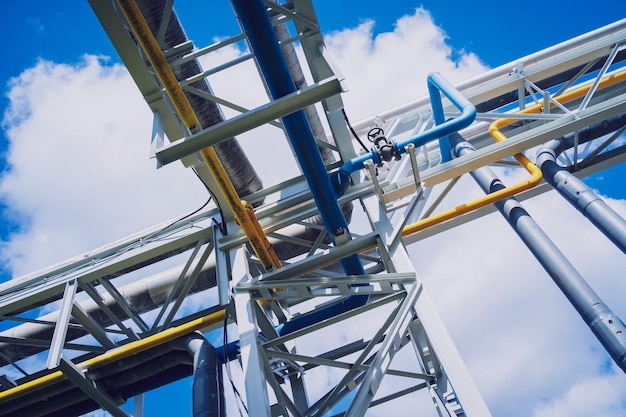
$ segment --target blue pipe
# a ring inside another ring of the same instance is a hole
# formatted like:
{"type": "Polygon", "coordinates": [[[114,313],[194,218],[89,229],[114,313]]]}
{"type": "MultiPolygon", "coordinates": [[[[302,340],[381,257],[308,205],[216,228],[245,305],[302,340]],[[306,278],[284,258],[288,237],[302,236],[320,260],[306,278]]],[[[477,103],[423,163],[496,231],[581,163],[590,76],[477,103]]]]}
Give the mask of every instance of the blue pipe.
{"type": "MultiPolygon", "coordinates": [[[[477,112],[475,106],[457,90],[439,73],[433,72],[427,77],[429,94],[436,127],[423,132],[412,138],[400,143],[394,144],[398,155],[404,154],[406,145],[412,144],[416,147],[422,146],[433,140],[438,139],[443,162],[451,161],[451,155],[448,135],[456,132],[472,124],[476,117],[477,112]],[[440,92],[442,93],[462,112],[460,116],[453,119],[445,120],[440,92]]],[[[352,159],[330,175],[334,190],[340,196],[345,192],[348,186],[350,175],[359,170],[364,168],[364,162],[371,160],[375,163],[379,163],[378,153],[373,147],[371,152],[352,159]]]]}
{"type": "MultiPolygon", "coordinates": [[[[362,306],[367,302],[369,297],[366,295],[355,295],[346,298],[336,303],[322,309],[309,312],[296,317],[289,321],[276,326],[276,330],[279,336],[285,336],[312,325],[337,316],[362,306]]],[[[223,363],[237,359],[240,352],[240,345],[239,341],[233,341],[224,346],[216,347],[216,355],[223,363]]]]}
{"type": "MultiPolygon", "coordinates": [[[[348,227],[333,189],[304,111],[301,110],[284,117],[282,121],[295,153],[327,229],[334,242],[337,230],[349,234],[348,227]]],[[[274,100],[297,90],[290,74],[262,0],[232,0],[231,2],[247,35],[271,94],[274,100]]],[[[278,335],[283,336],[362,306],[367,302],[369,296],[361,295],[348,297],[328,307],[301,315],[276,327],[278,335]]],[[[240,351],[238,340],[216,348],[217,357],[224,361],[235,360],[240,351]]],[[[364,271],[357,254],[342,260],[342,265],[346,275],[363,275],[364,271]]]]}
{"type": "MultiPolygon", "coordinates": [[[[341,209],[321,156],[304,110],[300,110],[282,118],[283,125],[320,213],[327,230],[334,244],[338,244],[337,238],[347,241],[351,238],[346,220],[341,209]]],[[[248,40],[273,99],[277,99],[297,91],[296,87],[281,49],[263,0],[231,0],[233,7],[247,36],[248,40]]],[[[340,261],[347,275],[362,275],[364,271],[358,255],[354,254],[340,261]]]]}

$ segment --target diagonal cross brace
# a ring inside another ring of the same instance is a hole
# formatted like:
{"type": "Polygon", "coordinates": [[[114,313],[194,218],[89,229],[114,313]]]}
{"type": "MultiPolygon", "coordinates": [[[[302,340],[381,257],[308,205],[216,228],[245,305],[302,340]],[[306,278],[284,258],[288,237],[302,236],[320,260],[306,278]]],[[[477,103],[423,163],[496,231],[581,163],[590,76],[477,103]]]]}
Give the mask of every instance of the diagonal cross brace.
{"type": "Polygon", "coordinates": [[[67,378],[86,394],[100,405],[105,410],[115,417],[131,417],[127,412],[120,408],[118,404],[106,393],[98,388],[93,380],[86,376],[83,371],[70,361],[61,356],[59,363],[59,368],[67,378]]]}

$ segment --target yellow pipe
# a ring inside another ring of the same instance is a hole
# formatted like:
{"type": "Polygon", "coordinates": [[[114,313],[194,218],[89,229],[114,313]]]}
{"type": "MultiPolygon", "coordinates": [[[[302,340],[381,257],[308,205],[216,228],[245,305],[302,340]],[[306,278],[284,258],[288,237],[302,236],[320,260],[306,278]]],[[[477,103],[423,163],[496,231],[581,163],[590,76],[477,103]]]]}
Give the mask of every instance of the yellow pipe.
{"type": "MultiPolygon", "coordinates": [[[[111,350],[103,354],[78,364],[78,368],[85,369],[99,367],[144,351],[156,346],[164,344],[202,328],[222,322],[225,317],[225,310],[222,310],[189,322],[176,327],[170,328],[159,333],[145,338],[111,350]]],[[[60,371],[56,371],[46,375],[4,391],[0,392],[0,404],[7,401],[15,399],[35,391],[65,380],[66,376],[60,371]]]]}
{"type": "MultiPolygon", "coordinates": [[[[191,130],[201,127],[199,121],[154,36],[135,1],[131,0],[116,0],[130,26],[138,42],[146,54],[151,65],[178,113],[187,127],[191,130]]],[[[206,148],[199,152],[211,172],[234,214],[236,220],[247,237],[256,254],[266,268],[280,267],[280,263],[272,250],[268,251],[264,245],[267,240],[262,228],[256,226],[244,206],[213,148],[206,148]]]]}
{"type": "Polygon", "coordinates": [[[424,229],[451,219],[511,196],[536,186],[542,180],[542,174],[540,169],[526,157],[520,153],[513,156],[531,175],[531,178],[509,187],[497,191],[480,198],[427,218],[406,226],[402,231],[402,237],[410,235],[424,229]]]}
{"type": "Polygon", "coordinates": [[[149,61],[154,69],[157,76],[164,88],[173,105],[187,127],[193,129],[199,124],[198,120],[190,104],[179,85],[177,79],[159,46],[157,41],[148,25],[135,1],[131,0],[118,0],[117,2],[121,10],[129,24],[134,34],[136,39],[146,54],[149,61]]]}
{"type": "MultiPolygon", "coordinates": [[[[402,231],[402,237],[407,236],[429,227],[451,219],[531,188],[535,186],[541,181],[542,175],[540,169],[526,157],[520,153],[513,156],[517,161],[532,175],[530,179],[488,195],[428,218],[419,221],[405,227],[402,231]]],[[[497,120],[490,125],[489,132],[493,138],[499,142],[506,140],[507,138],[499,129],[518,120],[518,118],[512,117],[497,120]]],[[[564,103],[580,97],[586,94],[590,89],[592,85],[586,85],[570,91],[559,96],[558,100],[554,99],[560,103],[564,103]]],[[[626,71],[623,71],[603,78],[598,85],[598,90],[626,79],[626,71]]],[[[543,107],[543,102],[520,111],[518,114],[523,114],[538,113],[543,107]]],[[[552,102],[549,105],[554,106],[552,102]]]]}
{"type": "Polygon", "coordinates": [[[276,254],[273,248],[259,222],[254,212],[253,206],[247,202],[242,200],[242,203],[246,211],[248,217],[250,221],[256,230],[261,240],[260,244],[261,244],[265,252],[268,254],[269,258],[264,264],[265,268],[268,269],[273,267],[276,268],[280,268],[282,265],[280,260],[276,254]]]}

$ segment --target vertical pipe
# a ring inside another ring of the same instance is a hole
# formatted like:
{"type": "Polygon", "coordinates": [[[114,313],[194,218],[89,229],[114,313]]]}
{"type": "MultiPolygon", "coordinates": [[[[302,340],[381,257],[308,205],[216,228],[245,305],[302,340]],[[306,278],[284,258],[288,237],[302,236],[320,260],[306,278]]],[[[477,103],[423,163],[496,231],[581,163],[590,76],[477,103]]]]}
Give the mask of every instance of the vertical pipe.
{"type": "Polygon", "coordinates": [[[217,357],[216,350],[200,333],[195,332],[186,337],[185,342],[185,348],[193,357],[192,417],[225,417],[225,404],[223,382],[222,368],[221,363],[217,357]]]}
{"type": "MultiPolygon", "coordinates": [[[[335,195],[323,161],[314,139],[310,126],[303,109],[282,118],[282,121],[302,170],[329,234],[335,244],[339,244],[350,239],[347,223],[335,195]]],[[[273,99],[277,99],[296,91],[296,87],[280,48],[279,43],[263,0],[232,0],[233,7],[248,38],[252,50],[255,56],[273,99]]],[[[342,260],[342,265],[346,273],[352,275],[359,275],[364,273],[363,268],[357,255],[352,255],[342,260]]]]}
{"type": "MultiPolygon", "coordinates": [[[[567,298],[621,369],[626,372],[626,327],[619,317],[612,312],[565,257],[515,198],[509,198],[494,204],[567,298]]],[[[503,188],[503,184],[488,167],[482,167],[470,173],[485,193],[491,193],[503,188]]],[[[459,157],[475,151],[472,145],[467,142],[458,134],[452,134],[451,140],[455,156],[459,157]]]]}
{"type": "MultiPolygon", "coordinates": [[[[436,85],[429,80],[428,85],[429,96],[430,98],[433,118],[436,126],[443,124],[445,122],[445,118],[443,108],[443,104],[440,96],[440,92],[436,85]]],[[[452,160],[449,141],[449,137],[446,135],[439,138],[439,145],[442,163],[452,160]]]]}

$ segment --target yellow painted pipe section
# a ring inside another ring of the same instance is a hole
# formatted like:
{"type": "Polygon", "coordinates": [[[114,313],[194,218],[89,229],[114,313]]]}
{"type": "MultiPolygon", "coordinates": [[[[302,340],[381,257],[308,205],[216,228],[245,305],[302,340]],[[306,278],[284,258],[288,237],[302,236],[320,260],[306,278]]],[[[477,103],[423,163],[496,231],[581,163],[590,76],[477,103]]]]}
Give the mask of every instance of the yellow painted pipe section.
{"type": "Polygon", "coordinates": [[[542,180],[542,174],[540,169],[525,156],[520,153],[513,156],[531,175],[530,178],[514,185],[497,191],[467,203],[458,206],[451,209],[406,226],[402,231],[402,236],[404,237],[443,222],[496,202],[536,186],[542,180]]]}
{"type": "Polygon", "coordinates": [[[177,79],[159,46],[157,41],[147,23],[135,1],[131,0],[117,0],[117,3],[129,24],[139,44],[146,54],[149,61],[154,69],[157,76],[164,88],[173,105],[187,127],[193,130],[199,124],[198,120],[190,104],[179,85],[177,79]]]}
{"type": "MultiPolygon", "coordinates": [[[[178,338],[191,333],[202,328],[222,322],[225,317],[225,311],[222,310],[189,322],[176,327],[170,328],[159,333],[111,350],[103,354],[78,364],[79,369],[87,369],[102,366],[113,362],[142,352],[159,345],[170,342],[178,338]]],[[[0,392],[0,404],[7,401],[26,395],[32,392],[63,381],[67,377],[60,371],[56,371],[49,374],[7,390],[0,392]]]]}
{"type": "Polygon", "coordinates": [[[251,223],[256,230],[260,240],[260,244],[264,251],[268,255],[269,259],[264,262],[263,263],[266,269],[275,268],[280,268],[282,265],[280,260],[273,249],[271,244],[267,238],[267,236],[261,226],[254,212],[253,206],[247,202],[242,200],[242,204],[251,223]]]}
{"type": "MultiPolygon", "coordinates": [[[[405,227],[402,231],[402,237],[407,236],[429,227],[446,221],[464,214],[531,188],[537,185],[541,180],[542,174],[539,168],[526,157],[520,153],[513,156],[531,175],[531,178],[512,186],[487,195],[471,202],[456,207],[452,209],[419,221],[405,227]]],[[[508,118],[498,119],[490,125],[489,132],[493,138],[499,142],[506,140],[507,138],[499,129],[520,119],[514,117],[508,118]]],[[[591,84],[567,92],[554,99],[560,103],[564,103],[583,96],[591,89],[591,84]]],[[[626,71],[620,72],[603,78],[598,85],[598,89],[626,80],[626,71]]],[[[540,103],[520,111],[519,114],[524,114],[539,113],[545,104],[540,103]]],[[[549,105],[554,106],[552,102],[549,105]]]]}
{"type": "MultiPolygon", "coordinates": [[[[116,0],[137,40],[144,51],[157,76],[178,113],[189,130],[195,130],[199,125],[199,121],[158,44],[158,43],[135,1],[131,0],[116,0]]],[[[247,237],[256,254],[264,266],[268,269],[281,267],[280,262],[269,244],[266,236],[253,213],[249,215],[251,210],[245,208],[213,148],[206,148],[199,152],[214,177],[220,189],[226,198],[234,214],[236,220],[247,237]]]]}

